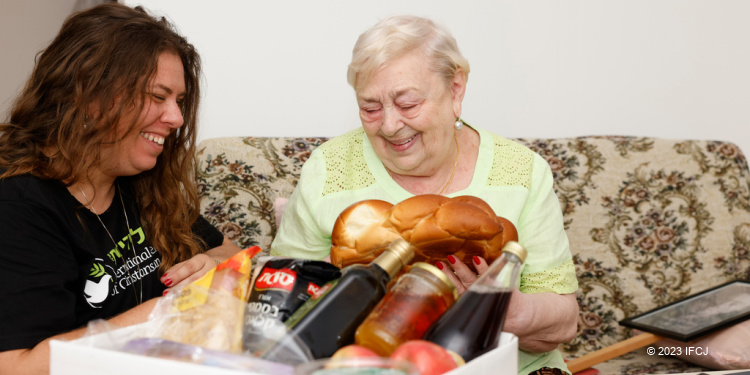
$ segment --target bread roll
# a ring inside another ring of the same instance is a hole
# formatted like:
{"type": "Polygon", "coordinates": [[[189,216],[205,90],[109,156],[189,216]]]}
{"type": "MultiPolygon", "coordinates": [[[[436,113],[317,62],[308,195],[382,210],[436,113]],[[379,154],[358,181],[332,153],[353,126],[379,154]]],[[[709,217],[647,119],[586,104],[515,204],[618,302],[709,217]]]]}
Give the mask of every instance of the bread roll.
{"type": "Polygon", "coordinates": [[[474,255],[484,257],[488,263],[497,258],[506,242],[519,240],[515,226],[510,221],[496,215],[490,206],[480,198],[469,196],[450,198],[439,195],[419,195],[407,199],[395,205],[381,200],[366,200],[355,203],[344,210],[337,219],[332,233],[331,262],[339,267],[343,267],[357,263],[368,263],[378,256],[389,243],[398,238],[402,238],[414,245],[416,252],[412,262],[428,262],[445,261],[447,255],[453,254],[469,266],[474,255]]]}

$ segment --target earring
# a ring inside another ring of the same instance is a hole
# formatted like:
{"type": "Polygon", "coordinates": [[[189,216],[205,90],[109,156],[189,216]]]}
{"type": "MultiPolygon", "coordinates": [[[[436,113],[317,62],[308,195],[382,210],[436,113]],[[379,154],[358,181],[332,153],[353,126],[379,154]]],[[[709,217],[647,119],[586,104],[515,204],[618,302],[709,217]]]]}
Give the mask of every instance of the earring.
{"type": "Polygon", "coordinates": [[[464,124],[464,122],[459,118],[456,119],[454,126],[456,130],[461,130],[464,124]]]}

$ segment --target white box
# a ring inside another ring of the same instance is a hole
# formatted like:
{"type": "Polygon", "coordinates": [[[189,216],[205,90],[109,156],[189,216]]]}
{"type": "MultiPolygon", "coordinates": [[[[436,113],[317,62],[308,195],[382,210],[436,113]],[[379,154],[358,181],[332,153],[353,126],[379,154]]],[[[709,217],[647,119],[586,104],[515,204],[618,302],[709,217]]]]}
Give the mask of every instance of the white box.
{"type": "Polygon", "coordinates": [[[446,375],[478,375],[487,374],[510,375],[516,375],[518,370],[518,340],[516,336],[510,333],[502,332],[499,347],[480,356],[458,368],[445,374],[446,375]]]}
{"type": "MultiPolygon", "coordinates": [[[[270,374],[293,373],[293,369],[288,366],[278,365],[277,371],[268,371],[252,372],[220,368],[166,359],[144,356],[112,350],[113,343],[131,338],[139,330],[138,325],[71,341],[53,340],[50,345],[51,349],[50,363],[51,367],[50,375],[137,375],[154,374],[209,375],[270,374]]],[[[448,373],[450,375],[506,374],[513,375],[517,373],[518,344],[516,336],[503,332],[499,347],[448,373]]]]}
{"type": "MultiPolygon", "coordinates": [[[[290,375],[294,373],[293,367],[262,360],[257,360],[245,368],[259,369],[257,371],[230,369],[135,354],[114,350],[129,340],[150,337],[149,322],[138,325],[112,330],[70,341],[52,340],[50,344],[50,375],[103,375],[141,375],[161,373],[187,375],[228,375],[269,374],[290,375]]],[[[247,365],[251,358],[243,356],[232,363],[242,363],[247,365]]],[[[226,363],[226,358],[213,357],[214,361],[218,359],[226,363]]]]}

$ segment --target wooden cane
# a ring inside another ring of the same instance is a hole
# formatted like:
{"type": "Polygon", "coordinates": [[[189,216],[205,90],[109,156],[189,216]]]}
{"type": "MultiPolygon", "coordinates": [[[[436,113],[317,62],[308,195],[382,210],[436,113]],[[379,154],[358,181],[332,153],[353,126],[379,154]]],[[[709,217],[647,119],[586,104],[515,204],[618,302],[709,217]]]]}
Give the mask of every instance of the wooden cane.
{"type": "Polygon", "coordinates": [[[598,350],[567,362],[567,366],[570,372],[574,374],[577,372],[584,370],[595,365],[629,352],[654,343],[665,338],[649,333],[643,333],[623,341],[598,350]]]}

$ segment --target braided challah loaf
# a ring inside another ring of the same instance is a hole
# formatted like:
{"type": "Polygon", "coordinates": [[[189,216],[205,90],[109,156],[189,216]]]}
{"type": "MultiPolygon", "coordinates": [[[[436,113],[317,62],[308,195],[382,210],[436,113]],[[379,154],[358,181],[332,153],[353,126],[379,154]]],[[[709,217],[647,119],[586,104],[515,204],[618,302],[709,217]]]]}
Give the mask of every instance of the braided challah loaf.
{"type": "Polygon", "coordinates": [[[445,260],[447,255],[453,254],[469,266],[474,255],[484,257],[489,263],[496,259],[507,241],[518,241],[518,234],[514,225],[507,219],[497,216],[489,205],[481,199],[473,196],[462,196],[450,198],[439,195],[418,195],[403,201],[395,205],[381,200],[365,200],[352,204],[339,215],[334,226],[332,235],[331,262],[341,268],[356,263],[369,263],[383,251],[384,247],[397,238],[402,238],[414,245],[416,253],[412,262],[428,262],[433,263],[438,260],[445,260]]]}

